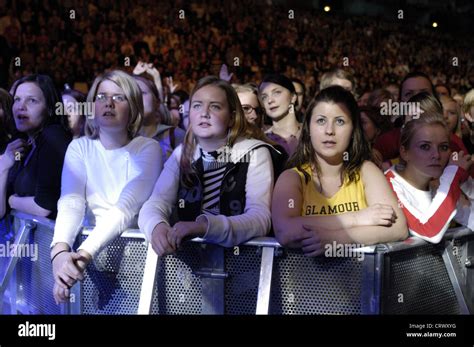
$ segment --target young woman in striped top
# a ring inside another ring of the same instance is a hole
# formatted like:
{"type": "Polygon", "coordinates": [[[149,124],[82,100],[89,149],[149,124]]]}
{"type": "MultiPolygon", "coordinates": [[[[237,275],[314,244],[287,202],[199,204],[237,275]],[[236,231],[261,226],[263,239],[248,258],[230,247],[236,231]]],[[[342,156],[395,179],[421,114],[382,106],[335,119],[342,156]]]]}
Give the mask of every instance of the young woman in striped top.
{"type": "Polygon", "coordinates": [[[267,143],[257,139],[246,120],[237,94],[229,83],[216,77],[210,76],[200,80],[192,92],[190,100],[190,124],[183,144],[174,150],[156,184],[151,198],[144,204],[139,217],[139,226],[151,242],[154,249],[160,256],[173,253],[180,245],[185,238],[202,237],[205,241],[225,246],[233,246],[257,236],[263,236],[269,232],[271,223],[270,206],[274,177],[270,151],[275,149],[267,143]],[[177,215],[177,219],[172,220],[171,215],[177,215]]]}

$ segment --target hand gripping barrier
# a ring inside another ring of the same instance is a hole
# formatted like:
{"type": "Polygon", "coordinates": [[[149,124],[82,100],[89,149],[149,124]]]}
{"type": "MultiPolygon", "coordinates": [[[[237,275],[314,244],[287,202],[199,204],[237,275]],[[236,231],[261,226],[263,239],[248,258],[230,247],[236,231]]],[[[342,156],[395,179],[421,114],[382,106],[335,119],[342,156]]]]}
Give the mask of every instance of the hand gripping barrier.
{"type": "MultiPolygon", "coordinates": [[[[474,286],[474,233],[466,228],[451,229],[440,244],[434,245],[417,238],[410,238],[405,241],[366,247],[349,256],[307,258],[298,250],[284,249],[271,237],[257,238],[237,247],[225,248],[205,243],[199,239],[190,240],[174,255],[158,257],[147,243],[139,230],[128,230],[101,251],[88,267],[84,281],[73,286],[70,303],[59,305],[54,304],[52,293],[53,281],[49,253],[55,222],[46,219],[14,212],[13,233],[17,245],[38,245],[38,256],[36,262],[30,257],[2,257],[0,271],[2,313],[19,314],[257,314],[469,314],[474,312],[473,294],[474,286]]],[[[90,229],[84,228],[78,241],[87,237],[90,229]]]]}

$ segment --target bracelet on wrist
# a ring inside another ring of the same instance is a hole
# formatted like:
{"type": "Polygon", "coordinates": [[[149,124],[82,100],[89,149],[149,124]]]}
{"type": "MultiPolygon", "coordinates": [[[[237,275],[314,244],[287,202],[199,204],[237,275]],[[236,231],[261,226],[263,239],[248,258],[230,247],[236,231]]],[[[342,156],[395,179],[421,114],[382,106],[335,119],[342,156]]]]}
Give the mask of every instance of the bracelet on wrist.
{"type": "Polygon", "coordinates": [[[65,252],[69,252],[69,250],[62,250],[58,252],[51,258],[51,264],[52,264],[55,258],[60,254],[65,252]]]}

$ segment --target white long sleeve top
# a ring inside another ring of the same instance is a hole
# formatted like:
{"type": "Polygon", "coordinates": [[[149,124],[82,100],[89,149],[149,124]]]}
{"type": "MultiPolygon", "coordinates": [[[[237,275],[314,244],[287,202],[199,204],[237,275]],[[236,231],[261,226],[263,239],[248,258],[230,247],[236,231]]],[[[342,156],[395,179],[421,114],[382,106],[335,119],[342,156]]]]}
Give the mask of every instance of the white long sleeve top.
{"type": "Polygon", "coordinates": [[[95,226],[89,236],[79,247],[93,256],[102,248],[128,228],[144,202],[149,198],[162,167],[160,146],[157,141],[139,136],[123,147],[111,150],[105,149],[99,139],[94,140],[84,137],[72,141],[67,150],[62,174],[61,197],[58,203],[58,212],[52,245],[63,241],[72,247],[83,222],[87,205],[95,218],[95,226]]]}

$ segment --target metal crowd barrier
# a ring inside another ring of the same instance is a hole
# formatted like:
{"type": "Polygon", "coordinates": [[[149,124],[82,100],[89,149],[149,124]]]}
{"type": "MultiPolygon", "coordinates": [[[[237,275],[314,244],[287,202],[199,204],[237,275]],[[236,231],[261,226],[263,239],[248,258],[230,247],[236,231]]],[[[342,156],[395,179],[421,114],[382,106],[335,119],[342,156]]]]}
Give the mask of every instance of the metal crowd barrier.
{"type": "MultiPolygon", "coordinates": [[[[0,308],[3,314],[229,314],[474,314],[474,233],[465,227],[451,230],[440,244],[432,245],[420,239],[410,238],[405,241],[368,247],[360,250],[359,257],[307,258],[298,250],[283,249],[273,237],[258,238],[234,248],[225,248],[204,243],[198,239],[188,242],[174,255],[159,258],[148,245],[139,230],[128,230],[100,252],[87,269],[85,279],[72,288],[71,301],[67,304],[55,305],[52,294],[53,281],[49,253],[55,222],[46,219],[15,212],[10,237],[15,244],[38,245],[38,261],[32,261],[31,257],[0,257],[0,308]]],[[[86,238],[90,229],[84,228],[81,238],[86,238]]]]}

